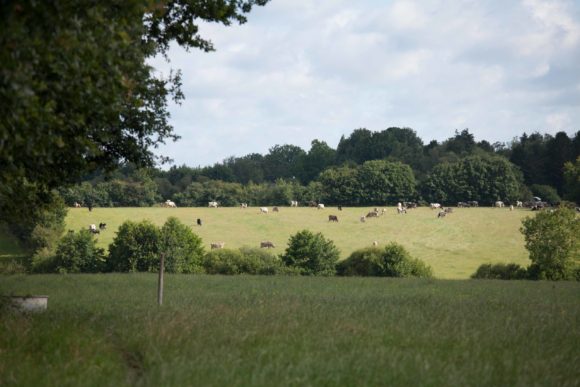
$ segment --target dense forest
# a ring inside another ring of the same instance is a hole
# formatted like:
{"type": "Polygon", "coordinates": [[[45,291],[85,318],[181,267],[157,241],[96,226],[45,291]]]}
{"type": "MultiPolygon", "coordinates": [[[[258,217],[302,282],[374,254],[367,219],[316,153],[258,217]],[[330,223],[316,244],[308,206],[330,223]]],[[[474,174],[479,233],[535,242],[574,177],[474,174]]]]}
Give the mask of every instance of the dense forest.
{"type": "Polygon", "coordinates": [[[75,202],[93,206],[151,206],[170,199],[180,206],[204,206],[214,199],[224,206],[236,206],[243,202],[253,205],[286,205],[290,200],[311,201],[345,205],[384,205],[406,200],[454,204],[460,201],[475,200],[486,206],[497,200],[512,202],[538,196],[554,204],[563,200],[580,203],[580,131],[571,138],[563,131],[556,134],[525,133],[508,143],[476,141],[468,129],[459,131],[443,142],[432,141],[426,144],[411,128],[391,127],[383,131],[375,132],[365,129],[356,129],[347,137],[341,137],[336,150],[321,140],[313,140],[308,151],[294,145],[274,145],[266,155],[254,153],[239,157],[231,157],[213,165],[204,167],[174,166],[167,171],[156,168],[138,169],[130,164],[122,165],[112,173],[94,173],[85,177],[80,185],[59,189],[68,206],[75,202]]]}

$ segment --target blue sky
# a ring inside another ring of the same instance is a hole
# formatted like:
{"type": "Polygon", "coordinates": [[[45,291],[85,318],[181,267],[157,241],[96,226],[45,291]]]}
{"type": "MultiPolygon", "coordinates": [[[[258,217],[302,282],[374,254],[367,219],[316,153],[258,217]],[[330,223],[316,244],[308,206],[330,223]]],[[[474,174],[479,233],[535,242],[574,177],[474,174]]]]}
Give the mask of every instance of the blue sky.
{"type": "Polygon", "coordinates": [[[524,132],[556,133],[563,130],[571,135],[580,129],[580,0],[356,0],[272,0],[267,6],[255,8],[243,26],[201,25],[201,34],[214,43],[217,52],[186,51],[174,46],[169,53],[170,63],[159,57],[150,62],[163,77],[171,68],[182,70],[185,101],[179,106],[170,106],[171,123],[182,139],[159,148],[158,153],[171,157],[177,165],[201,166],[214,164],[230,156],[241,156],[255,152],[265,154],[274,144],[293,144],[308,150],[313,139],[323,140],[335,148],[341,137],[360,127],[379,132],[391,126],[412,127],[426,144],[432,139],[443,140],[466,127],[479,140],[508,141],[524,132]]]}

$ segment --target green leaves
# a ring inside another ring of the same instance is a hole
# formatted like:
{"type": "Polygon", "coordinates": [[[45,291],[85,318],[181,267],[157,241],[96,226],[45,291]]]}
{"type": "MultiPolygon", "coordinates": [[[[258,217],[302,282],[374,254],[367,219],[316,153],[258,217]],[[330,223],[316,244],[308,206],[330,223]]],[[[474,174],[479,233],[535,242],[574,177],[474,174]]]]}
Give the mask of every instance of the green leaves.
{"type": "Polygon", "coordinates": [[[560,208],[554,211],[543,210],[534,217],[528,217],[523,220],[521,231],[524,235],[526,248],[529,252],[532,264],[529,270],[531,277],[537,279],[547,279],[552,280],[573,279],[575,270],[578,271],[580,266],[580,219],[573,209],[560,208]]]}

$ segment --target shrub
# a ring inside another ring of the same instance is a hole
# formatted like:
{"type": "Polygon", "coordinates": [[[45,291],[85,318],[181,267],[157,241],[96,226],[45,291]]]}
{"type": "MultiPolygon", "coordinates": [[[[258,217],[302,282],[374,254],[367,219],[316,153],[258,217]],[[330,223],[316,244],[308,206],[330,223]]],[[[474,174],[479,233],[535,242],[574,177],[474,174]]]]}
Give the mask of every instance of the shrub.
{"type": "Polygon", "coordinates": [[[527,270],[519,265],[514,263],[507,264],[501,263],[496,264],[482,264],[471,277],[473,279],[488,279],[511,280],[521,280],[527,278],[527,270]]]}
{"type": "Polygon", "coordinates": [[[126,272],[145,271],[156,271],[159,267],[159,262],[160,232],[158,227],[148,221],[135,222],[127,221],[120,226],[113,243],[109,247],[108,269],[111,271],[126,272]]]}
{"type": "Polygon", "coordinates": [[[329,276],[335,274],[336,266],[340,253],[338,249],[331,240],[327,240],[321,233],[314,234],[307,230],[303,230],[290,237],[289,243],[284,255],[281,256],[283,262],[288,266],[300,270],[301,274],[308,275],[318,275],[329,276]]]}
{"type": "Polygon", "coordinates": [[[381,258],[382,249],[375,247],[369,247],[353,251],[348,258],[338,263],[337,268],[337,274],[343,276],[383,276],[382,257],[381,258]]]}
{"type": "Polygon", "coordinates": [[[525,238],[525,246],[528,250],[530,259],[532,263],[528,270],[531,279],[546,279],[550,280],[573,279],[575,270],[580,264],[580,220],[573,209],[560,208],[554,211],[542,211],[534,217],[528,217],[523,220],[521,230],[525,238]]]}
{"type": "Polygon", "coordinates": [[[284,273],[286,272],[283,268],[283,264],[279,258],[271,253],[263,249],[250,247],[241,247],[239,250],[242,255],[247,262],[253,262],[254,264],[248,266],[252,266],[256,268],[255,272],[249,274],[272,275],[284,273]]]}
{"type": "Polygon", "coordinates": [[[159,246],[159,250],[165,253],[165,269],[171,273],[197,273],[202,271],[202,267],[201,263],[204,253],[204,249],[202,243],[202,239],[192,232],[190,228],[174,217],[170,217],[163,226],[160,231],[161,246],[159,246]]]}
{"type": "Polygon", "coordinates": [[[228,249],[218,249],[208,252],[203,259],[203,268],[207,274],[215,274],[232,275],[244,273],[243,268],[244,264],[242,255],[238,250],[228,249]]]}
{"type": "Polygon", "coordinates": [[[271,275],[285,273],[280,261],[277,257],[266,251],[255,248],[243,247],[238,250],[228,249],[219,249],[208,252],[203,259],[203,267],[207,274],[220,274],[229,275],[242,274],[265,275],[271,275]]]}
{"type": "Polygon", "coordinates": [[[391,243],[383,248],[371,247],[354,251],[347,259],[339,263],[337,269],[337,274],[345,276],[370,276],[393,277],[421,277],[428,278],[432,277],[432,268],[423,262],[410,256],[403,246],[395,243],[391,243]]]}
{"type": "Polygon", "coordinates": [[[61,272],[80,273],[78,272],[93,273],[104,271],[105,263],[104,249],[96,247],[96,242],[92,233],[88,230],[80,230],[78,233],[72,232],[67,233],[61,240],[58,245],[54,258],[54,266],[57,272],[61,272]]]}

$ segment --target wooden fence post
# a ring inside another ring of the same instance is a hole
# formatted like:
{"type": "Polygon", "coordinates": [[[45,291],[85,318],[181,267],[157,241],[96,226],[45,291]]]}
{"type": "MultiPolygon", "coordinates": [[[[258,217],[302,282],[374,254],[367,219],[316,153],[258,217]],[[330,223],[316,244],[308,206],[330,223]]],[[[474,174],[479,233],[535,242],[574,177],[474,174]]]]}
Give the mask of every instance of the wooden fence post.
{"type": "Polygon", "coordinates": [[[161,253],[160,258],[159,276],[158,279],[158,305],[161,306],[163,302],[163,296],[164,276],[164,263],[165,253],[161,253]]]}

